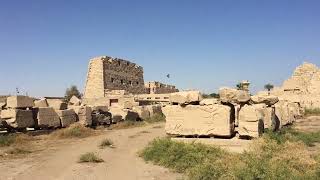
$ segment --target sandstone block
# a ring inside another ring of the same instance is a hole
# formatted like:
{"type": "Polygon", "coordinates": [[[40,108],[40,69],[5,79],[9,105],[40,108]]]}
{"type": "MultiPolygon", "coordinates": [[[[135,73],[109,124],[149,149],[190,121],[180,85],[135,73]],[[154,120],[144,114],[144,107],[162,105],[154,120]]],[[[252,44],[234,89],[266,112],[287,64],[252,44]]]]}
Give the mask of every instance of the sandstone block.
{"type": "Polygon", "coordinates": [[[72,124],[76,122],[77,119],[75,111],[73,109],[69,109],[67,110],[55,110],[59,117],[60,117],[61,127],[67,127],[72,124]]]}
{"type": "Polygon", "coordinates": [[[27,96],[9,96],[7,99],[7,107],[10,108],[24,108],[33,107],[34,105],[33,99],[27,96]]]}
{"type": "Polygon", "coordinates": [[[218,99],[214,98],[210,98],[206,99],[202,99],[204,100],[200,101],[200,104],[201,106],[208,105],[218,104],[218,99]]]}
{"type": "Polygon", "coordinates": [[[66,105],[68,104],[59,99],[47,99],[48,106],[51,107],[56,110],[63,110],[67,109],[68,106],[66,105]]]}
{"type": "Polygon", "coordinates": [[[80,123],[86,126],[91,126],[92,124],[92,111],[91,107],[85,106],[83,106],[78,109],[76,113],[77,113],[79,122],[80,123]]]}
{"type": "Polygon", "coordinates": [[[286,101],[279,101],[279,102],[275,104],[275,113],[280,122],[280,127],[290,124],[295,121],[295,119],[294,114],[291,113],[289,109],[289,105],[290,103],[286,101]]]}
{"type": "Polygon", "coordinates": [[[60,119],[58,115],[52,107],[47,107],[49,108],[38,108],[36,109],[38,126],[41,127],[60,127],[60,119]]]}
{"type": "Polygon", "coordinates": [[[202,135],[209,136],[224,136],[231,137],[234,133],[234,120],[230,119],[231,108],[227,106],[215,104],[211,106],[206,106],[188,105],[184,107],[174,105],[172,106],[166,106],[162,108],[163,112],[166,117],[166,125],[165,129],[167,134],[174,135],[191,135],[198,136],[202,135]]]}
{"type": "Polygon", "coordinates": [[[248,92],[247,91],[239,90],[231,88],[220,88],[219,91],[220,100],[224,103],[244,103],[249,101],[250,100],[250,96],[248,92]]]}
{"type": "Polygon", "coordinates": [[[31,110],[12,109],[8,109],[6,110],[2,110],[1,113],[1,119],[3,119],[7,124],[8,125],[13,128],[21,128],[34,127],[35,123],[34,119],[33,118],[33,114],[31,110]]]}
{"type": "Polygon", "coordinates": [[[42,107],[48,107],[48,104],[46,99],[42,99],[38,100],[35,100],[34,103],[34,107],[39,107],[37,108],[42,107]]]}
{"type": "Polygon", "coordinates": [[[74,96],[72,96],[69,102],[70,104],[76,106],[80,106],[81,105],[81,101],[78,97],[74,96]]]}
{"type": "Polygon", "coordinates": [[[199,103],[203,98],[200,92],[198,91],[183,91],[181,92],[171,93],[169,97],[169,99],[171,103],[186,104],[195,103],[199,103]]]}
{"type": "Polygon", "coordinates": [[[136,112],[137,113],[139,118],[143,120],[148,119],[146,118],[150,118],[150,112],[147,107],[143,106],[135,106],[137,107],[133,107],[133,112],[136,112]]]}
{"type": "Polygon", "coordinates": [[[104,112],[100,111],[101,112],[96,112],[92,113],[92,123],[94,126],[99,125],[108,125],[112,123],[112,114],[108,112],[104,112]]]}
{"type": "Polygon", "coordinates": [[[245,105],[240,109],[239,114],[239,119],[238,132],[240,136],[257,137],[258,137],[263,133],[264,129],[264,112],[266,108],[266,104],[259,104],[255,105],[245,105]]]}
{"type": "Polygon", "coordinates": [[[92,109],[92,111],[99,111],[108,112],[109,110],[110,109],[106,106],[90,106],[92,109]]]}
{"type": "Polygon", "coordinates": [[[145,106],[149,112],[150,113],[150,117],[151,117],[157,114],[163,114],[162,110],[162,106],[160,105],[148,105],[146,106],[145,106]]]}
{"type": "Polygon", "coordinates": [[[251,96],[251,98],[252,102],[256,104],[264,103],[270,106],[271,105],[272,105],[276,104],[279,100],[280,99],[276,96],[272,95],[263,95],[259,94],[261,95],[257,95],[251,96]]]}

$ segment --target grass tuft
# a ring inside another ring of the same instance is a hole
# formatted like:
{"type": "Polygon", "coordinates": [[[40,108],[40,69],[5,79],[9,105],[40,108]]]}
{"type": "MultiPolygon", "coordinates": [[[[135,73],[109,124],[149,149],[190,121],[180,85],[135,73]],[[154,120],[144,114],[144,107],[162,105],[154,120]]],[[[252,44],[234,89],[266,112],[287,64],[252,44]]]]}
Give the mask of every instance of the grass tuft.
{"type": "Polygon", "coordinates": [[[305,108],[304,116],[305,114],[305,116],[320,115],[320,108],[305,108]]]}
{"type": "Polygon", "coordinates": [[[89,152],[90,153],[86,153],[80,156],[79,163],[99,163],[104,162],[104,160],[97,156],[95,153],[89,152]]]}
{"type": "Polygon", "coordinates": [[[310,146],[314,146],[315,144],[320,142],[320,131],[314,132],[304,132],[298,131],[292,128],[288,127],[289,128],[284,128],[277,132],[267,131],[264,136],[271,139],[275,140],[278,144],[282,144],[286,142],[287,141],[300,141],[304,143],[305,145],[310,146]]]}
{"type": "Polygon", "coordinates": [[[6,151],[5,152],[5,153],[13,155],[17,155],[26,154],[33,153],[31,151],[23,148],[16,147],[11,149],[10,149],[6,151]]]}
{"type": "Polygon", "coordinates": [[[15,143],[16,139],[16,135],[10,134],[8,135],[0,135],[0,147],[9,146],[14,143],[15,143]]]}
{"type": "Polygon", "coordinates": [[[99,147],[102,149],[104,149],[106,147],[114,148],[114,144],[111,140],[107,139],[105,139],[100,143],[99,147]]]}
{"type": "Polygon", "coordinates": [[[52,137],[61,138],[83,138],[88,137],[95,134],[94,132],[95,131],[91,129],[83,126],[79,124],[73,124],[67,128],[58,130],[52,133],[52,137]]]}

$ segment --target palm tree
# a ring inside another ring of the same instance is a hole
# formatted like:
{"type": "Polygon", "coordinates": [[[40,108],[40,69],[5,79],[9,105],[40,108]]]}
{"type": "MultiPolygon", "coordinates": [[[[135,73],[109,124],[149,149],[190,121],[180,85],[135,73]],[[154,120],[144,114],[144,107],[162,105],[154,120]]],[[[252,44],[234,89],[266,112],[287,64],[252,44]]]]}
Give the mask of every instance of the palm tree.
{"type": "Polygon", "coordinates": [[[265,85],[264,88],[264,89],[268,90],[268,94],[270,95],[270,91],[274,88],[274,85],[273,85],[269,83],[265,85]]]}

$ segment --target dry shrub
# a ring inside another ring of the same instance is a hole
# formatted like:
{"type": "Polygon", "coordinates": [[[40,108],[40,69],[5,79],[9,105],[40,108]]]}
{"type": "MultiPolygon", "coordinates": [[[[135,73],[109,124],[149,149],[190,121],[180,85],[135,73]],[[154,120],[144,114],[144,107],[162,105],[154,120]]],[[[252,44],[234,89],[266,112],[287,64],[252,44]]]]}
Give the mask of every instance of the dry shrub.
{"type": "Polygon", "coordinates": [[[88,137],[94,135],[95,135],[95,131],[93,129],[85,127],[82,125],[75,123],[77,124],[73,124],[67,128],[58,130],[52,133],[51,136],[51,137],[58,138],[83,138],[88,137]]]}
{"type": "Polygon", "coordinates": [[[95,153],[89,152],[90,153],[86,153],[81,155],[79,161],[77,162],[82,163],[100,163],[105,161],[99,157],[95,153]]]}

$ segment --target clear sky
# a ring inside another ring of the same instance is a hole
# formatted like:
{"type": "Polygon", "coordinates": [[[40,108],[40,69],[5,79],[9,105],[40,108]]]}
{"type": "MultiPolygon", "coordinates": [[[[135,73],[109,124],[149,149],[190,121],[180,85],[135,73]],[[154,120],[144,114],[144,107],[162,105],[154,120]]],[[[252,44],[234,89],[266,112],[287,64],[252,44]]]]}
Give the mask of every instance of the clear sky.
{"type": "Polygon", "coordinates": [[[0,4],[0,94],[14,94],[17,86],[22,93],[28,92],[32,96],[62,96],[67,87],[75,83],[83,91],[87,70],[88,61],[91,57],[105,55],[127,59],[144,67],[145,81],[157,80],[176,85],[179,89],[198,89],[204,92],[213,92],[222,86],[233,86],[241,80],[249,80],[252,84],[252,91],[261,90],[266,83],[280,84],[292,74],[294,68],[306,60],[320,66],[320,0],[197,0],[126,0],[102,1],[89,0],[13,0],[7,1],[3,0],[0,4]],[[166,78],[167,73],[171,74],[171,79],[166,78]]]}

